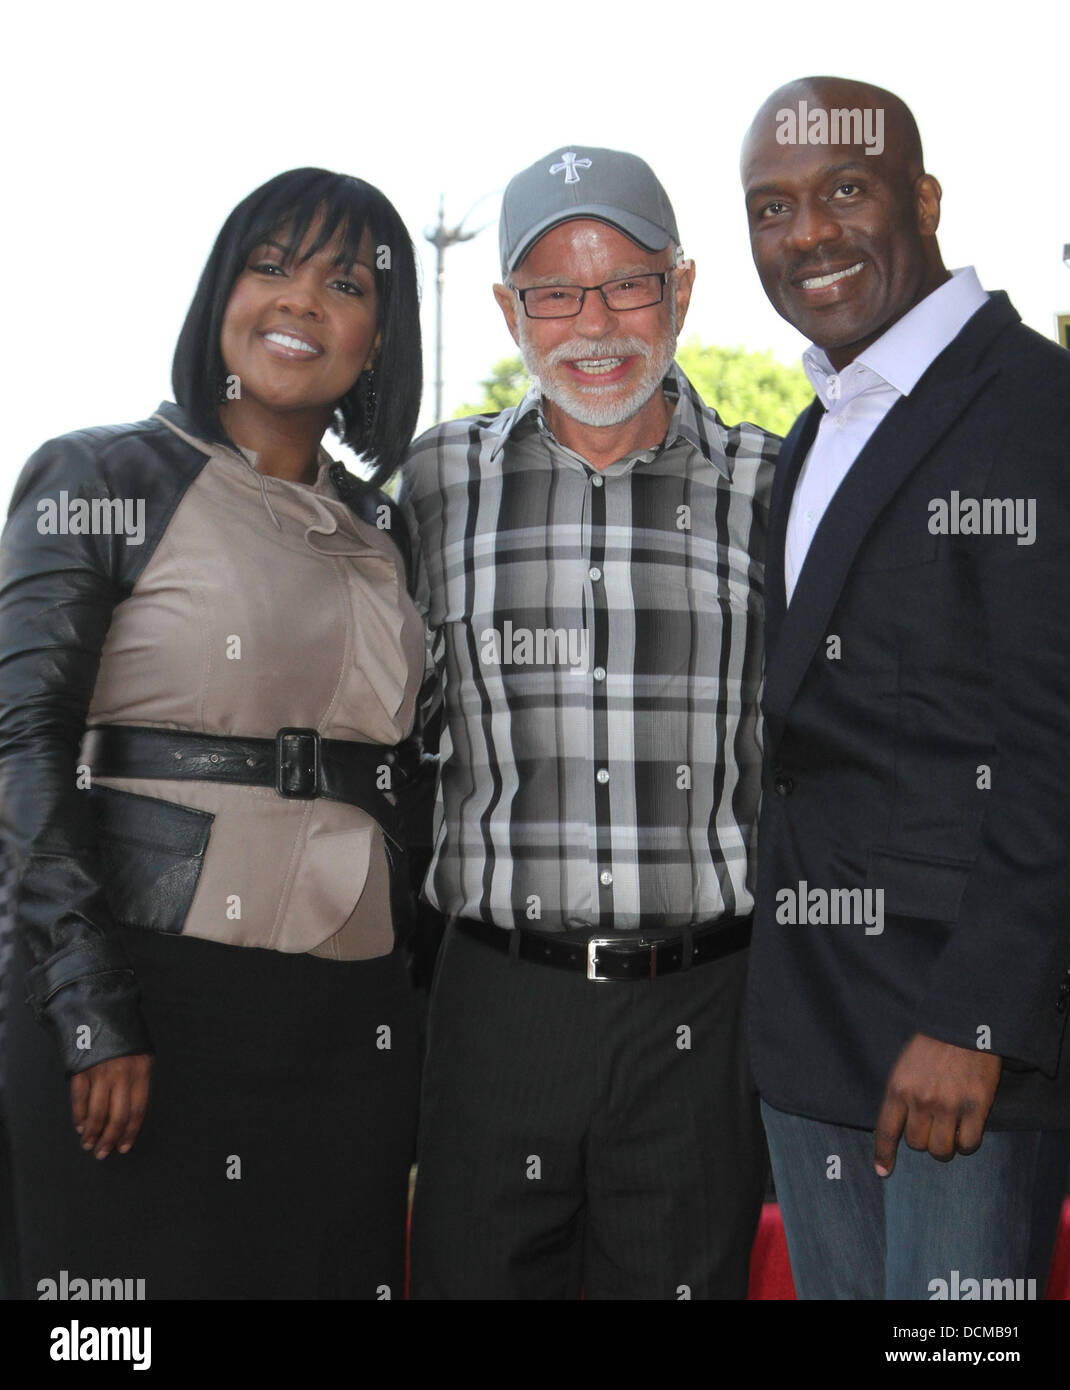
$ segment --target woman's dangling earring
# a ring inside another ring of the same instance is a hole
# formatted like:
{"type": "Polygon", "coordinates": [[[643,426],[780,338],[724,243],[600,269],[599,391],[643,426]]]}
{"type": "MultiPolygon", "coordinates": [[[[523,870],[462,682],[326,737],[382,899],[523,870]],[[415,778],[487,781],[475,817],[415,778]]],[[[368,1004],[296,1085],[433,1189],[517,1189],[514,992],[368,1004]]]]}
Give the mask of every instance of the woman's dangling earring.
{"type": "Polygon", "coordinates": [[[361,379],[365,433],[371,434],[377,403],[376,386],[376,373],[374,368],[370,366],[362,373],[361,379]]]}

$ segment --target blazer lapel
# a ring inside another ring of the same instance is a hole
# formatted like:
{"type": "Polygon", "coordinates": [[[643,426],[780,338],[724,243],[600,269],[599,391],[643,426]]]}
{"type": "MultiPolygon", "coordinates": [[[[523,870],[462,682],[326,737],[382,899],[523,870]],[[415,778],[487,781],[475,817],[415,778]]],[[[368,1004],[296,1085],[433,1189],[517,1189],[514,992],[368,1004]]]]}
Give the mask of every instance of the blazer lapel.
{"type": "MultiPolygon", "coordinates": [[[[1019,319],[1005,295],[995,295],[920,379],[912,394],[897,401],[851,467],[832,500],[814,536],[791,601],[769,642],[763,706],[774,737],[778,736],[789,707],[824,636],[850,570],[870,528],[901,486],[962,413],[996,368],[976,369],[978,357],[998,331],[1019,319]]],[[[774,604],[784,602],[783,549],[791,492],[809,446],[800,447],[807,435],[812,443],[813,432],[803,432],[786,469],[779,513],[770,521],[772,553],[766,563],[777,570],[774,604]]]]}
{"type": "Polygon", "coordinates": [[[769,534],[767,540],[765,575],[765,603],[766,649],[772,651],[776,643],[786,610],[786,594],[784,572],[784,554],[787,524],[791,501],[801,468],[815,437],[824,408],[816,397],[809,407],[800,414],[785,440],[776,461],[770,504],[769,534]]]}

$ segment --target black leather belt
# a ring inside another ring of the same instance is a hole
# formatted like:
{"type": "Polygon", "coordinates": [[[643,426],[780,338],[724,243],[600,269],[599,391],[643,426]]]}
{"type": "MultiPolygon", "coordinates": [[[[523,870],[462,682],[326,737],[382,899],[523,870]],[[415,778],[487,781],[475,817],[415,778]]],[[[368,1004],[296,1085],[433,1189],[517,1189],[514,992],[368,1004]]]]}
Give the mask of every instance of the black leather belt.
{"type": "Polygon", "coordinates": [[[381,787],[383,766],[394,768],[402,775],[397,751],[382,745],[322,738],[314,728],[282,727],[273,739],[204,735],[184,731],[113,725],[87,729],[81,754],[95,776],[216,781],[234,784],[272,787],[284,798],[309,799],[321,796],[363,809],[399,848],[404,842],[398,812],[381,787]]]}
{"type": "Polygon", "coordinates": [[[750,941],[752,917],[724,918],[665,937],[620,934],[612,937],[593,937],[586,941],[567,940],[554,933],[534,932],[522,928],[508,929],[461,916],[454,919],[458,931],[504,952],[513,951],[523,960],[584,972],[589,980],[637,981],[679,972],[721,958],[744,948],[750,941]]]}

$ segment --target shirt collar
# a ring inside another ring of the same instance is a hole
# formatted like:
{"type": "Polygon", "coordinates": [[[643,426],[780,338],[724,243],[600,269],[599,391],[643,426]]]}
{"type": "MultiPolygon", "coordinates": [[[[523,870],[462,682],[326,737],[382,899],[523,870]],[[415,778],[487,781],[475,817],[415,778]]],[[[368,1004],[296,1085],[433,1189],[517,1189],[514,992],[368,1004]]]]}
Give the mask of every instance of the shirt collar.
{"type": "MultiPolygon", "coordinates": [[[[908,395],[931,364],[958,335],[967,322],[988,299],[973,267],[953,271],[951,278],[939,286],[898,320],[875,342],[844,368],[840,376],[865,374],[850,371],[862,367],[902,395],[908,395]]],[[[823,349],[812,344],[803,355],[803,365],[811,384],[827,409],[830,405],[828,382],[837,374],[823,349]]]]}
{"type": "MultiPolygon", "coordinates": [[[[675,362],[670,365],[662,384],[667,398],[675,403],[662,447],[668,447],[681,439],[695,448],[730,481],[731,472],[724,446],[724,427],[715,411],[708,406],[675,362]]],[[[545,425],[539,388],[533,384],[517,405],[499,413],[486,425],[485,434],[499,436],[491,452],[491,460],[495,459],[520,423],[533,414],[545,425]]]]}
{"type": "Polygon", "coordinates": [[[510,436],[521,421],[536,411],[537,418],[542,418],[541,403],[541,393],[534,382],[519,403],[500,412],[490,419],[484,430],[485,434],[490,437],[498,436],[490,456],[493,461],[503,449],[510,436]]]}

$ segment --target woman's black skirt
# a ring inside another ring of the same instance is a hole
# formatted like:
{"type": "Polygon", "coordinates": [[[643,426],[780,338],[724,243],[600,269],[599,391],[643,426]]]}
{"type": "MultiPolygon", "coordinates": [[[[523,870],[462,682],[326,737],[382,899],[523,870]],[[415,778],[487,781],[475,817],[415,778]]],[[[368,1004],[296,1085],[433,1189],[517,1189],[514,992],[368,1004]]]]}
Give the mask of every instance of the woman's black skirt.
{"type": "Polygon", "coordinates": [[[144,1014],[156,1048],[149,1113],[133,1149],[98,1160],[82,1150],[70,1119],[69,1086],[51,1039],[22,1001],[25,958],[16,961],[9,1007],[6,1099],[14,1175],[21,1295],[30,1299],[78,1280],[133,1280],[124,1286],[153,1299],[400,1298],[403,1294],[407,1183],[414,1145],[418,1084],[417,1027],[405,964],[400,953],[367,961],[342,962],[126,928],[121,935],[142,985],[144,1014]]]}

